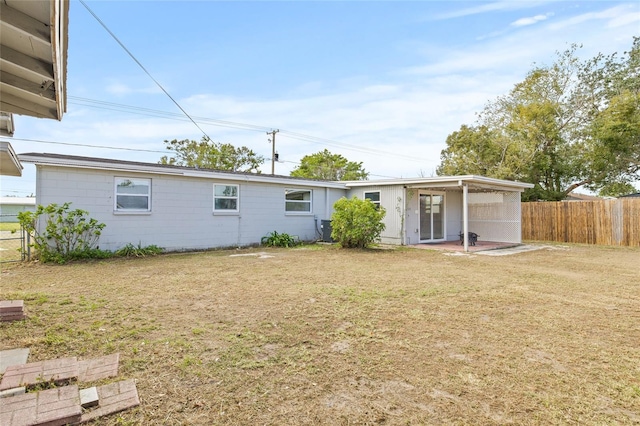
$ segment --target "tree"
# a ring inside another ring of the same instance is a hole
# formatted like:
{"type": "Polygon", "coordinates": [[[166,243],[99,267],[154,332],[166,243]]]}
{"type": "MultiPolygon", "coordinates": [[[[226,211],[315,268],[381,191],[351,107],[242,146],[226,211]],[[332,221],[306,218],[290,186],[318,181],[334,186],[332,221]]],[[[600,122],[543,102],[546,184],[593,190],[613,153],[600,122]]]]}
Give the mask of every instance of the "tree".
{"type": "Polygon", "coordinates": [[[612,62],[608,65],[612,70],[607,77],[607,84],[605,88],[607,94],[608,102],[593,122],[591,126],[592,137],[585,142],[585,150],[589,152],[588,161],[588,167],[598,173],[591,186],[600,189],[601,194],[613,196],[625,195],[636,191],[631,183],[640,179],[640,37],[636,37],[631,51],[627,53],[627,60],[621,63],[612,62]]]}
{"type": "Polygon", "coordinates": [[[536,186],[523,194],[523,200],[559,200],[565,198],[570,191],[582,186],[594,190],[605,191],[608,185],[615,184],[618,189],[638,179],[640,150],[638,146],[640,102],[638,97],[639,55],[639,39],[635,37],[633,47],[626,60],[620,61],[615,54],[608,56],[599,55],[583,62],[576,57],[577,45],[560,54],[551,66],[537,66],[507,94],[486,105],[473,126],[463,126],[447,138],[447,148],[441,152],[441,163],[437,170],[438,174],[481,174],[491,177],[518,180],[532,183],[536,186]]]}
{"type": "Polygon", "coordinates": [[[369,174],[362,167],[362,162],[351,162],[341,155],[332,153],[325,149],[323,151],[303,157],[299,166],[290,173],[291,176],[296,177],[325,180],[339,181],[352,180],[366,180],[369,174]]]}
{"type": "Polygon", "coordinates": [[[163,156],[159,163],[192,167],[206,168],[220,170],[243,172],[252,172],[259,173],[259,166],[264,163],[264,158],[245,146],[238,148],[228,143],[220,143],[212,142],[208,137],[203,137],[200,142],[186,139],[180,140],[164,141],[167,149],[174,152],[174,157],[163,156]]]}
{"type": "Polygon", "coordinates": [[[98,241],[102,231],[106,225],[88,217],[88,212],[80,209],[71,210],[69,202],[62,205],[52,204],[46,206],[38,205],[35,212],[27,211],[19,213],[18,218],[23,229],[31,235],[33,239],[32,245],[41,261],[48,262],[64,263],[70,260],[97,257],[109,257],[111,253],[102,251],[97,248],[98,241]]]}
{"type": "Polygon", "coordinates": [[[381,232],[385,229],[385,225],[382,221],[386,213],[383,207],[378,208],[374,203],[367,199],[361,200],[354,196],[351,200],[343,197],[334,204],[334,212],[331,218],[332,231],[331,236],[334,240],[338,241],[343,248],[364,248],[368,246],[379,239],[381,232]]]}

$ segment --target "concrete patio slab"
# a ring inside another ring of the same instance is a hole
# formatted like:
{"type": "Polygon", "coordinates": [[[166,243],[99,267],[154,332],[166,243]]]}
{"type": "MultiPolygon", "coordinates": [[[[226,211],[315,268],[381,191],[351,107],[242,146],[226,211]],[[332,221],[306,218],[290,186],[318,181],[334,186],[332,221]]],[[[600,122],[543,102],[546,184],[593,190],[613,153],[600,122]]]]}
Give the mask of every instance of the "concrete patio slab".
{"type": "Polygon", "coordinates": [[[4,374],[6,370],[9,366],[26,364],[30,350],[27,348],[18,348],[5,350],[0,351],[0,374],[4,374]]]}
{"type": "Polygon", "coordinates": [[[549,248],[548,246],[536,245],[520,245],[520,246],[495,250],[477,252],[476,254],[480,255],[493,256],[504,256],[533,251],[549,248]]]}

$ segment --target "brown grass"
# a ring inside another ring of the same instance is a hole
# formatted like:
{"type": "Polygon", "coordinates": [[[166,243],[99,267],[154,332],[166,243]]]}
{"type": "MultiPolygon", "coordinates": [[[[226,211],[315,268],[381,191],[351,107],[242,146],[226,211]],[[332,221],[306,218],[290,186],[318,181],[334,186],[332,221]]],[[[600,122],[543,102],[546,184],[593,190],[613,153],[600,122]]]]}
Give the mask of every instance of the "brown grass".
{"type": "Polygon", "coordinates": [[[0,325],[0,348],[31,347],[31,361],[63,356],[93,357],[120,351],[120,378],[136,378],[142,406],[101,420],[100,424],[236,425],[369,424],[531,424],[639,424],[640,414],[640,249],[571,245],[508,256],[446,256],[441,252],[414,249],[355,251],[319,246],[290,249],[252,250],[163,255],[159,257],[54,266],[36,264],[3,266],[0,298],[25,299],[28,321],[0,325]],[[262,250],[272,257],[255,255],[262,250]]]}

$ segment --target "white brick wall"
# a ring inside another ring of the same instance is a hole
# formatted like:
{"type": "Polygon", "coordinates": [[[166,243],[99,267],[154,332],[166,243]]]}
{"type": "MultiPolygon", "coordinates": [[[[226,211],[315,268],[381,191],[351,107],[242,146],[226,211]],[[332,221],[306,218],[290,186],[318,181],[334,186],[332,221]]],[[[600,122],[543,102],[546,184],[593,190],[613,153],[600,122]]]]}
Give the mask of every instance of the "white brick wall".
{"type": "Polygon", "coordinates": [[[213,214],[213,185],[222,183],[235,184],[239,182],[200,178],[153,174],[66,168],[54,166],[38,166],[37,192],[37,203],[43,205],[70,202],[73,209],[79,208],[89,212],[89,216],[107,225],[102,233],[99,243],[101,249],[116,250],[129,243],[144,246],[155,244],[169,251],[252,245],[259,243],[262,237],[273,231],[282,232],[297,236],[302,240],[313,240],[317,238],[315,216],[319,225],[321,220],[330,218],[333,203],[346,193],[341,189],[307,188],[313,191],[313,213],[301,215],[286,215],[284,208],[285,188],[305,188],[304,183],[292,180],[291,184],[240,182],[239,214],[213,214]],[[114,212],[114,177],[152,178],[151,213],[130,213],[114,212]]]}

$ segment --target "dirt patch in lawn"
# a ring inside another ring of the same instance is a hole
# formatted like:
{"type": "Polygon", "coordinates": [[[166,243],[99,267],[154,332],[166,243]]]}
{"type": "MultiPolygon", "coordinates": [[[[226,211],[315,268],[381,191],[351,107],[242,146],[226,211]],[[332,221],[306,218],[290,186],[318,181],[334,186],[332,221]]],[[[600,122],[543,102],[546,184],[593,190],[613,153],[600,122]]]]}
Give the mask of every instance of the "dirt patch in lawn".
{"type": "Polygon", "coordinates": [[[309,246],[295,249],[266,249],[165,255],[151,258],[107,261],[56,266],[34,264],[5,266],[1,274],[1,299],[24,299],[27,321],[0,325],[0,349],[30,347],[32,361],[64,356],[93,357],[120,352],[120,378],[135,378],[142,405],[119,415],[100,420],[100,424],[296,425],[307,424],[638,424],[640,416],[640,248],[559,246],[510,256],[446,256],[441,252],[417,249],[350,251],[330,246],[309,246]]]}

